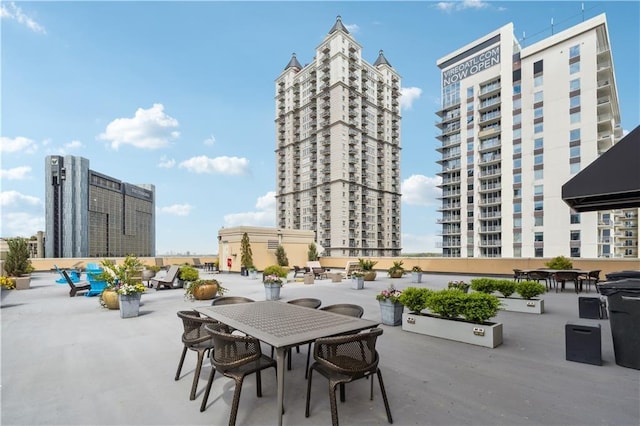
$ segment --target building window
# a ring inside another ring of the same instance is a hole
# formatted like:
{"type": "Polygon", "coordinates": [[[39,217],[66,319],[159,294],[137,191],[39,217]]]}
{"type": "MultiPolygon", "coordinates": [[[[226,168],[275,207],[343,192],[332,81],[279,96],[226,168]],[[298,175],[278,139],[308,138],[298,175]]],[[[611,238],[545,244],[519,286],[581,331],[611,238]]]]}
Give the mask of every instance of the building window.
{"type": "Polygon", "coordinates": [[[467,104],[467,112],[469,112],[473,110],[473,103],[471,102],[467,104]]]}
{"type": "Polygon", "coordinates": [[[542,85],[543,83],[543,76],[536,76],[538,77],[534,77],[534,87],[538,87],[542,85]]]}
{"type": "Polygon", "coordinates": [[[543,148],[543,138],[538,138],[534,139],[534,150],[541,149],[543,148]]]}
{"type": "Polygon", "coordinates": [[[521,114],[515,114],[513,117],[513,124],[520,124],[521,122],[521,114]]]}
{"type": "Polygon", "coordinates": [[[543,250],[543,248],[535,248],[534,252],[534,256],[538,258],[542,258],[544,253],[543,250]]]}
{"type": "Polygon", "coordinates": [[[513,109],[516,110],[521,109],[521,99],[519,98],[520,99],[515,99],[513,102],[513,109]]]}
{"type": "Polygon", "coordinates": [[[467,98],[472,98],[474,93],[474,89],[473,86],[467,88],[467,98]]]}
{"type": "Polygon", "coordinates": [[[534,195],[543,195],[543,192],[544,186],[540,184],[541,185],[534,185],[534,195]]]}
{"type": "Polygon", "coordinates": [[[570,132],[570,142],[579,141],[581,137],[581,131],[578,127],[578,129],[572,129],[570,132]]]}
{"type": "Polygon", "coordinates": [[[543,216],[538,216],[534,218],[534,226],[543,226],[544,224],[543,216]]]}
{"type": "Polygon", "coordinates": [[[514,198],[521,198],[522,196],[522,189],[520,188],[514,188],[514,198]]]}
{"type": "Polygon", "coordinates": [[[581,168],[580,165],[579,161],[578,163],[571,163],[570,166],[570,173],[571,175],[575,174],[579,172],[581,168]]]}
{"type": "Polygon", "coordinates": [[[575,147],[570,147],[570,158],[573,158],[580,157],[580,146],[573,146],[575,147]]]}
{"type": "Polygon", "coordinates": [[[544,241],[543,232],[535,232],[534,235],[534,242],[542,242],[544,241]]]}
{"type": "Polygon", "coordinates": [[[580,95],[578,95],[570,97],[570,108],[575,108],[580,106],[580,95]]]}
{"type": "Polygon", "coordinates": [[[537,211],[542,211],[543,209],[543,201],[535,201],[534,204],[534,210],[537,211]]]}
{"type": "Polygon", "coordinates": [[[573,224],[580,224],[580,215],[579,213],[575,213],[570,215],[570,223],[573,224]]]}
{"type": "Polygon", "coordinates": [[[580,79],[578,78],[570,81],[570,91],[580,90],[580,79]]]}
{"type": "Polygon", "coordinates": [[[513,209],[514,213],[521,213],[521,203],[514,203],[513,205],[513,209]]]}
{"type": "Polygon", "coordinates": [[[538,169],[540,170],[534,170],[534,180],[542,180],[544,177],[544,173],[543,169],[538,169]]]}
{"type": "Polygon", "coordinates": [[[513,254],[515,259],[516,258],[520,258],[521,256],[521,247],[514,247],[513,254]]]}
{"type": "Polygon", "coordinates": [[[543,100],[543,91],[539,91],[534,93],[534,103],[542,102],[543,100]]]}
{"type": "Polygon", "coordinates": [[[534,125],[534,133],[539,133],[543,132],[543,127],[544,129],[543,123],[539,123],[534,125]]]}
{"type": "Polygon", "coordinates": [[[519,173],[515,173],[513,176],[514,180],[514,183],[521,183],[521,174],[519,173]]]}
{"type": "Polygon", "coordinates": [[[580,257],[580,247],[572,247],[570,250],[570,257],[580,257]]]}
{"type": "Polygon", "coordinates": [[[517,143],[513,144],[513,150],[514,154],[522,153],[521,152],[521,145],[520,143],[517,143]]]}
{"type": "Polygon", "coordinates": [[[574,74],[579,72],[580,70],[580,62],[577,62],[570,64],[569,68],[570,74],[574,74]]]}
{"type": "Polygon", "coordinates": [[[533,73],[535,74],[543,72],[543,60],[539,60],[533,64],[533,73]]]}
{"type": "Polygon", "coordinates": [[[570,115],[570,122],[571,124],[575,124],[580,123],[581,119],[581,116],[579,110],[578,112],[572,113],[570,115]]]}
{"type": "Polygon", "coordinates": [[[543,163],[543,154],[538,154],[534,156],[534,165],[542,165],[543,163]]]}
{"type": "Polygon", "coordinates": [[[518,228],[517,229],[521,228],[521,218],[514,218],[513,224],[514,228],[518,228]]]}
{"type": "Polygon", "coordinates": [[[580,241],[580,231],[578,230],[571,230],[570,233],[570,240],[573,241],[580,241]]]}
{"type": "Polygon", "coordinates": [[[520,94],[521,92],[521,85],[519,84],[513,86],[513,94],[516,95],[520,94]]]}
{"type": "Polygon", "coordinates": [[[516,169],[520,169],[522,167],[521,164],[521,159],[519,158],[517,158],[513,160],[513,168],[516,169]]]}
{"type": "Polygon", "coordinates": [[[513,130],[513,139],[520,139],[521,137],[521,128],[518,128],[513,130]]]}
{"type": "Polygon", "coordinates": [[[534,119],[543,117],[543,107],[539,107],[534,109],[534,119]]]}
{"type": "Polygon", "coordinates": [[[569,58],[573,58],[579,56],[580,56],[580,45],[577,45],[570,47],[569,54],[569,58]]]}

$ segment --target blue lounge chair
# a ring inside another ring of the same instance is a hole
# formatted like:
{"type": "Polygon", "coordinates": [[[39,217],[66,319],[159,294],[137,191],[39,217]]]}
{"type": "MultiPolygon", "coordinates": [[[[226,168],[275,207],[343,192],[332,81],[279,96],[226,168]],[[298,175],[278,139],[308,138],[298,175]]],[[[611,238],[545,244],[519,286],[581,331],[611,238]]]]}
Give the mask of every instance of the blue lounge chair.
{"type": "MultiPolygon", "coordinates": [[[[72,281],[74,283],[78,283],[80,280],[80,275],[77,271],[73,270],[70,270],[66,271],[69,277],[72,281]]],[[[61,277],[55,281],[57,282],[55,283],[62,284],[67,284],[67,283],[66,279],[57,265],[53,265],[58,273],[59,273],[61,277]]]]}

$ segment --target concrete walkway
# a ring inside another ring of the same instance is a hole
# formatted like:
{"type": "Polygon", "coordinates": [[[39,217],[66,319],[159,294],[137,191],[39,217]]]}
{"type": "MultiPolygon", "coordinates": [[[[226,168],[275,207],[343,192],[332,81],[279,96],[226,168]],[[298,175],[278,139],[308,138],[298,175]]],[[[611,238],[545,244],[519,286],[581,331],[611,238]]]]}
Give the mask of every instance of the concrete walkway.
{"type": "MultiPolygon", "coordinates": [[[[68,298],[68,286],[54,283],[58,274],[35,273],[30,291],[2,291],[2,351],[1,424],[11,425],[227,425],[233,391],[232,380],[216,376],[206,412],[198,412],[210,368],[207,360],[200,377],[197,400],[188,400],[196,356],[189,351],[180,381],[173,381],[181,350],[181,324],[175,312],[210,303],[186,301],[182,290],[148,290],[143,296],[140,317],[120,320],[119,313],[101,308],[96,297],[68,298]]],[[[578,320],[577,295],[572,290],[544,295],[546,312],[542,315],[500,312],[495,320],[504,323],[504,343],[495,350],[406,332],[399,327],[381,326],[385,331],[378,341],[382,369],[395,425],[640,425],[640,371],[616,365],[608,320],[578,320]],[[603,367],[566,361],[564,326],[568,321],[601,323],[603,367]]],[[[304,418],[306,383],[304,378],[306,347],[293,354],[293,370],[286,373],[284,423],[288,425],[325,425],[331,422],[326,379],[316,375],[312,387],[311,417],[304,418]]],[[[325,306],[334,303],[355,303],[364,307],[366,319],[381,321],[375,295],[392,281],[379,271],[377,281],[366,283],[365,290],[351,290],[349,280],[334,284],[329,280],[318,280],[312,285],[289,283],[282,288],[283,301],[304,297],[320,298],[325,306]]],[[[243,388],[237,423],[245,425],[273,425],[276,420],[276,375],[268,369],[263,375],[263,398],[255,397],[255,377],[248,377],[243,388]]],[[[369,383],[363,380],[347,385],[347,403],[338,403],[341,424],[387,424],[384,406],[376,383],[373,402],[368,399],[369,383]]],[[[262,282],[237,275],[217,275],[230,294],[264,300],[262,282]]],[[[469,280],[473,277],[424,274],[422,286],[442,289],[449,280],[469,280]]],[[[412,285],[409,275],[393,281],[400,290],[412,285]]]]}

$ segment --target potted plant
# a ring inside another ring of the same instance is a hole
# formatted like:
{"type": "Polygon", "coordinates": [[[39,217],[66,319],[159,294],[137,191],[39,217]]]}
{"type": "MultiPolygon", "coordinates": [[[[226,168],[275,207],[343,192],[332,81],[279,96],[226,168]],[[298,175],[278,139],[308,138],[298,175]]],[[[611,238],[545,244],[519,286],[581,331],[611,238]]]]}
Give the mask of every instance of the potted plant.
{"type": "Polygon", "coordinates": [[[463,281],[449,281],[448,284],[448,288],[451,289],[457,289],[467,294],[469,289],[471,285],[463,281]]]}
{"type": "Polygon", "coordinates": [[[198,279],[188,283],[185,287],[185,299],[192,300],[208,300],[212,299],[218,295],[222,296],[227,291],[216,279],[198,279]]]}
{"type": "Polygon", "coordinates": [[[248,276],[248,269],[254,266],[253,264],[252,251],[249,238],[248,233],[245,232],[242,237],[240,249],[241,253],[241,275],[248,276]]]}
{"type": "Polygon", "coordinates": [[[4,268],[8,276],[12,278],[15,284],[15,289],[20,290],[29,289],[31,279],[30,275],[33,270],[29,256],[28,241],[26,238],[10,238],[6,240],[8,247],[8,253],[4,264],[4,268]]]}
{"type": "Polygon", "coordinates": [[[251,280],[252,279],[258,279],[258,273],[257,269],[253,266],[252,266],[248,268],[248,274],[251,280]]]}
{"type": "Polygon", "coordinates": [[[263,283],[265,288],[265,292],[266,300],[280,300],[280,292],[281,288],[284,284],[288,271],[284,267],[277,265],[269,265],[263,272],[263,283]]]}
{"type": "Polygon", "coordinates": [[[400,278],[404,275],[403,261],[399,260],[401,261],[394,261],[392,266],[388,269],[388,273],[390,278],[400,278]]]}
{"type": "Polygon", "coordinates": [[[180,267],[178,274],[178,280],[182,288],[189,283],[193,282],[199,279],[199,271],[194,267],[188,264],[185,264],[180,267]]]}
{"type": "Polygon", "coordinates": [[[471,287],[474,291],[489,294],[497,292],[501,294],[500,300],[502,309],[506,311],[542,314],[544,311],[544,300],[534,298],[546,291],[545,285],[534,281],[523,281],[517,282],[513,280],[488,278],[479,278],[471,280],[471,287]],[[521,297],[513,297],[516,293],[521,297]]]}
{"type": "Polygon", "coordinates": [[[351,276],[352,288],[355,289],[359,290],[364,288],[364,272],[360,270],[356,270],[351,273],[351,276]]]}
{"type": "Polygon", "coordinates": [[[141,282],[141,273],[143,266],[139,259],[132,255],[128,255],[121,265],[116,265],[113,261],[106,259],[102,262],[103,271],[98,278],[106,282],[108,287],[102,293],[101,300],[104,300],[107,293],[114,292],[118,295],[118,301],[121,318],[129,318],[138,316],[141,296],[145,290],[145,286],[141,282]]]}
{"type": "Polygon", "coordinates": [[[412,311],[403,315],[402,330],[493,348],[502,343],[502,324],[487,321],[498,313],[500,305],[498,298],[492,295],[478,292],[468,294],[456,289],[447,289],[436,291],[425,289],[409,288],[405,289],[399,300],[412,311]]]}
{"type": "Polygon", "coordinates": [[[395,326],[401,325],[404,306],[399,300],[400,296],[402,295],[402,291],[395,289],[394,285],[390,284],[388,288],[382,291],[376,295],[376,300],[378,300],[380,305],[382,323],[386,325],[395,326]]]}
{"type": "Polygon", "coordinates": [[[412,267],[411,274],[412,278],[412,282],[417,283],[421,283],[422,281],[422,275],[423,271],[421,267],[416,265],[412,267]]]}
{"type": "Polygon", "coordinates": [[[364,281],[374,281],[377,275],[373,268],[378,262],[370,259],[365,259],[359,258],[358,261],[360,270],[364,272],[364,281]]]}

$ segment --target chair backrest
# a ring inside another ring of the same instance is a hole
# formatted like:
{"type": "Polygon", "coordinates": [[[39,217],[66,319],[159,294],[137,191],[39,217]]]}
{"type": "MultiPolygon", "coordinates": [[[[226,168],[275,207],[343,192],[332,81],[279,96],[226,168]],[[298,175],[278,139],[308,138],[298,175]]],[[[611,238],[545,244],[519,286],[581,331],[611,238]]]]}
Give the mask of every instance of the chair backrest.
{"type": "Polygon", "coordinates": [[[60,272],[63,276],[71,288],[75,288],[76,287],[72,280],[69,276],[67,272],[68,271],[62,270],[60,272]]]}
{"type": "Polygon", "coordinates": [[[588,276],[590,278],[594,278],[599,281],[600,277],[601,270],[592,270],[594,271],[589,271],[588,276]]]}
{"type": "Polygon", "coordinates": [[[550,273],[545,271],[529,271],[527,275],[529,279],[534,280],[545,280],[549,278],[550,273]]]}
{"type": "Polygon", "coordinates": [[[182,339],[183,343],[189,344],[193,344],[209,340],[211,339],[211,335],[205,328],[205,326],[209,325],[213,327],[220,327],[224,325],[211,318],[201,316],[199,312],[192,310],[187,311],[178,311],[177,316],[182,320],[184,332],[183,331],[182,339]]]}
{"type": "Polygon", "coordinates": [[[254,302],[254,300],[249,298],[238,296],[222,296],[224,297],[219,297],[213,300],[212,302],[212,306],[219,305],[235,304],[242,303],[249,303],[254,302]]]}
{"type": "Polygon", "coordinates": [[[314,350],[314,358],[318,363],[322,364],[329,369],[344,374],[352,376],[358,376],[377,368],[379,358],[376,348],[376,342],[378,337],[383,333],[383,329],[375,327],[365,332],[325,338],[320,338],[315,341],[314,350]]]}
{"type": "Polygon", "coordinates": [[[313,298],[299,298],[301,299],[296,299],[288,301],[287,303],[306,307],[314,309],[316,309],[320,307],[322,303],[321,300],[313,298]]]}
{"type": "Polygon", "coordinates": [[[556,272],[555,275],[555,279],[558,281],[574,281],[578,279],[579,273],[577,272],[568,271],[565,271],[561,272],[556,272]]]}
{"type": "Polygon", "coordinates": [[[177,277],[180,267],[177,265],[171,265],[171,266],[167,272],[167,273],[163,279],[163,281],[173,281],[177,277]]]}
{"type": "Polygon", "coordinates": [[[330,305],[320,308],[322,310],[353,317],[360,318],[363,316],[364,310],[361,306],[353,304],[333,304],[335,305],[330,305]]]}
{"type": "Polygon", "coordinates": [[[215,349],[212,353],[211,357],[211,361],[215,368],[223,372],[230,369],[236,368],[261,358],[262,353],[259,340],[253,337],[244,335],[232,334],[221,331],[219,327],[207,325],[205,330],[210,334],[213,339],[215,349]]]}
{"type": "Polygon", "coordinates": [[[202,264],[199,258],[192,258],[193,264],[195,266],[202,266],[202,264]]]}
{"type": "Polygon", "coordinates": [[[155,265],[160,267],[164,267],[163,260],[162,258],[155,258],[155,265]]]}

